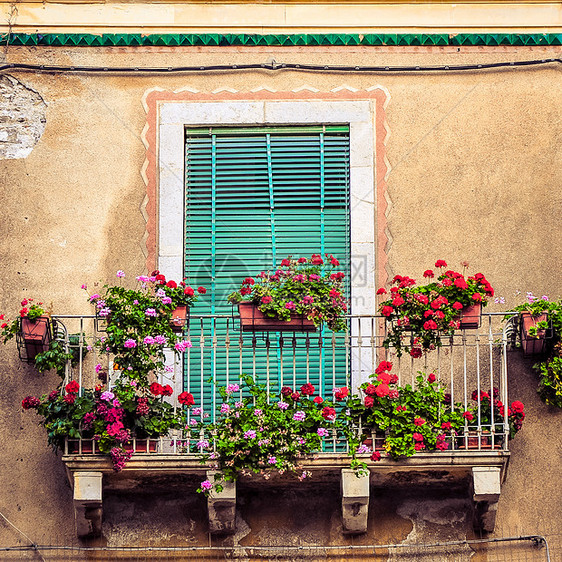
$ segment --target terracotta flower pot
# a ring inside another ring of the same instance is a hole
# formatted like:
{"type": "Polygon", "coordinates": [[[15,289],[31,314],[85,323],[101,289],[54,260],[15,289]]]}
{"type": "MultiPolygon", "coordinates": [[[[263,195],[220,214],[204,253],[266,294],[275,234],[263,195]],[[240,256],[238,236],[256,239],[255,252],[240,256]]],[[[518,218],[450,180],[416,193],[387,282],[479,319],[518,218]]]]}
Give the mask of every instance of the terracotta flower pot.
{"type": "Polygon", "coordinates": [[[291,319],[288,321],[267,317],[254,303],[239,303],[238,306],[240,317],[241,327],[243,332],[267,331],[292,331],[297,332],[316,331],[316,327],[311,320],[302,315],[295,314],[291,314],[291,319]]]}
{"type": "Polygon", "coordinates": [[[19,349],[25,351],[25,356],[20,356],[29,362],[33,362],[35,358],[39,353],[43,353],[49,349],[49,345],[52,339],[51,324],[51,320],[49,316],[41,316],[33,320],[26,317],[21,318],[20,331],[21,340],[23,344],[19,349]]]}
{"type": "Polygon", "coordinates": [[[181,305],[176,308],[172,313],[172,317],[170,323],[173,331],[179,333],[183,332],[184,328],[189,325],[189,313],[188,309],[186,305],[181,305]]]}
{"type": "Polygon", "coordinates": [[[544,312],[538,315],[534,316],[529,312],[521,312],[520,332],[521,338],[521,343],[524,355],[537,355],[544,352],[546,347],[547,334],[545,329],[537,330],[537,335],[532,337],[529,333],[530,328],[536,326],[538,322],[545,321],[548,319],[548,314],[544,312]]]}
{"type": "Polygon", "coordinates": [[[482,307],[481,303],[475,303],[475,304],[464,307],[461,312],[460,319],[460,329],[479,329],[481,322],[481,317],[482,307]]]}

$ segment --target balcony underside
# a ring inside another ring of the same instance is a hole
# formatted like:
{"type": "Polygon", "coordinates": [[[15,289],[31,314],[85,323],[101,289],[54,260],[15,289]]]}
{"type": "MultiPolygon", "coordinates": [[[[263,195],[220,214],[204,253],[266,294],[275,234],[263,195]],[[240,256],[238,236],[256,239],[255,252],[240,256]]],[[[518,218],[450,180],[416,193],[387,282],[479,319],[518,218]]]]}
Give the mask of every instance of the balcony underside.
{"type": "MultiPolygon", "coordinates": [[[[487,532],[493,531],[500,490],[509,458],[509,451],[492,450],[488,451],[459,451],[432,453],[418,453],[413,457],[397,460],[382,458],[379,462],[369,464],[369,474],[358,477],[351,469],[348,454],[323,453],[302,462],[302,469],[309,472],[309,486],[341,482],[342,520],[344,530],[352,535],[367,532],[369,496],[376,488],[398,486],[428,486],[436,488],[463,489],[474,499],[474,524],[477,529],[487,532]]],[[[79,536],[100,536],[102,528],[102,504],[103,490],[129,490],[143,488],[143,482],[153,479],[164,480],[171,486],[175,484],[185,493],[190,491],[194,493],[203,478],[213,479],[213,467],[202,465],[193,455],[175,455],[154,453],[134,454],[122,472],[115,473],[109,457],[102,455],[65,455],[62,459],[66,466],[69,479],[74,491],[76,529],[79,536]]],[[[215,535],[235,532],[237,490],[252,489],[266,494],[270,488],[285,488],[302,486],[294,474],[271,473],[267,478],[259,474],[241,475],[237,483],[226,483],[222,492],[212,492],[208,499],[209,531],[215,535]]]]}

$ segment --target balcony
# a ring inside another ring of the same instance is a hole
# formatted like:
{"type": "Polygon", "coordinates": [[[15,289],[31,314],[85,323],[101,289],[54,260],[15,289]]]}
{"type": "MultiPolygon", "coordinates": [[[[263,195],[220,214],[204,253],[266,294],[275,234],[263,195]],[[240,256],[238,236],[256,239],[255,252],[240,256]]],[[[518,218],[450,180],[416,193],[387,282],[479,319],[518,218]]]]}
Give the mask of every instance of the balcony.
{"type": "MultiPolygon", "coordinates": [[[[274,396],[284,384],[296,388],[309,381],[327,398],[335,387],[348,386],[354,390],[371,375],[381,360],[391,361],[400,385],[414,384],[417,372],[434,373],[451,398],[451,404],[474,405],[473,394],[493,390],[504,405],[508,403],[507,349],[511,339],[503,321],[504,313],[483,314],[480,329],[456,331],[453,337],[443,338],[442,346],[421,357],[397,356],[394,350],[383,348],[385,319],[377,316],[349,316],[349,330],[345,333],[323,331],[300,333],[242,332],[236,316],[192,316],[185,332],[193,344],[178,361],[170,351],[167,371],[158,382],[174,387],[175,392],[171,398],[174,408],[182,407],[172,399],[185,389],[193,394],[197,404],[212,421],[222,401],[212,380],[224,385],[238,381],[241,374],[250,374],[274,396]]],[[[497,503],[509,456],[507,410],[502,423],[494,422],[494,411],[484,411],[479,402],[474,419],[465,421],[464,433],[447,436],[447,449],[433,452],[418,452],[414,456],[395,460],[384,455],[379,462],[369,462],[370,452],[358,455],[358,459],[368,462],[369,476],[358,478],[349,470],[348,444],[344,436],[334,431],[323,440],[322,450],[302,463],[313,479],[341,480],[343,524],[349,533],[365,532],[370,488],[399,483],[442,486],[469,485],[475,502],[475,524],[486,531],[493,530],[497,503]]],[[[127,479],[133,485],[150,476],[192,475],[195,482],[213,470],[200,463],[193,444],[204,437],[213,445],[213,435],[187,435],[177,432],[155,439],[133,441],[134,455],[119,475],[114,474],[109,456],[98,454],[95,440],[67,439],[62,457],[74,490],[78,535],[99,534],[101,527],[101,488],[127,479]]],[[[66,382],[76,379],[85,388],[95,385],[94,366],[99,362],[91,342],[103,335],[103,327],[93,316],[57,316],[58,338],[72,350],[77,360],[74,365],[66,364],[66,382]]],[[[233,531],[236,487],[233,483],[209,497],[210,532],[233,531]]],[[[258,476],[243,476],[238,484],[246,486],[264,486],[258,476]]],[[[270,482],[291,486],[290,476],[273,476],[270,482]]],[[[110,383],[120,374],[108,363],[110,383]]],[[[378,446],[377,436],[373,436],[373,448],[378,446]]]]}

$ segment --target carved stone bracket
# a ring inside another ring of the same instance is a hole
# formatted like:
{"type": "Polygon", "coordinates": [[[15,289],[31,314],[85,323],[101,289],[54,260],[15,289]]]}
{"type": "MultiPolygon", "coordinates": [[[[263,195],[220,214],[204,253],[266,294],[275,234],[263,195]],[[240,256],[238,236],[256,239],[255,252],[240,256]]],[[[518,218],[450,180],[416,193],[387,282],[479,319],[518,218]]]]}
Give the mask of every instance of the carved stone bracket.
{"type": "MultiPolygon", "coordinates": [[[[220,493],[212,490],[208,498],[209,531],[213,534],[231,534],[235,532],[236,496],[236,482],[222,482],[223,489],[220,493]]],[[[207,480],[214,482],[215,471],[207,471],[207,480]]]]}
{"type": "Polygon", "coordinates": [[[341,474],[342,514],[344,532],[350,534],[356,534],[365,533],[367,530],[369,497],[370,493],[370,481],[369,474],[357,476],[353,470],[349,469],[342,469],[341,474]]]}
{"type": "Polygon", "coordinates": [[[75,515],[76,531],[79,537],[93,537],[101,536],[102,530],[102,472],[73,472],[73,494],[75,515]]]}
{"type": "Polygon", "coordinates": [[[473,489],[473,497],[475,504],[475,517],[474,524],[476,529],[486,532],[494,532],[497,510],[501,489],[500,468],[494,467],[472,467],[473,489]]]}

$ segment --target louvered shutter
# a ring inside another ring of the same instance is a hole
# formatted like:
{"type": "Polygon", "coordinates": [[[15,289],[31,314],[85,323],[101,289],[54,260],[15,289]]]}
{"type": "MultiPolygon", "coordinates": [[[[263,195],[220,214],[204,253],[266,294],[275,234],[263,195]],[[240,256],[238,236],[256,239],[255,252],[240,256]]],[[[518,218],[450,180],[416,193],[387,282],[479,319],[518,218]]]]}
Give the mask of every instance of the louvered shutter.
{"type": "MultiPolygon", "coordinates": [[[[347,274],[350,269],[349,240],[349,130],[347,126],[317,127],[225,128],[187,129],[186,134],[186,191],[185,276],[193,286],[205,286],[209,290],[192,311],[194,315],[232,314],[226,296],[239,287],[243,278],[273,268],[289,255],[297,257],[327,252],[337,257],[347,274]]],[[[304,366],[308,355],[308,371],[303,367],[294,372],[292,366],[292,336],[284,335],[287,358],[270,354],[267,362],[264,339],[256,341],[256,371],[261,382],[266,382],[264,370],[268,369],[270,386],[302,384],[308,380],[322,382],[321,393],[330,394],[332,387],[345,384],[345,355],[340,350],[334,359],[331,348],[319,349],[318,336],[311,335],[309,352],[304,349],[303,335],[297,335],[297,362],[304,366]]],[[[240,370],[238,335],[230,321],[231,349],[228,358],[225,351],[225,319],[219,319],[214,326],[211,320],[203,321],[204,347],[200,347],[201,325],[192,322],[190,333],[193,345],[185,371],[185,386],[207,406],[214,396],[213,384],[204,382],[211,379],[225,384],[228,360],[230,382],[235,382],[240,370]],[[217,346],[213,347],[213,337],[217,337],[217,346]]],[[[246,334],[241,371],[252,374],[254,363],[250,338],[246,334]]],[[[271,333],[270,338],[281,337],[271,333]]]]}

